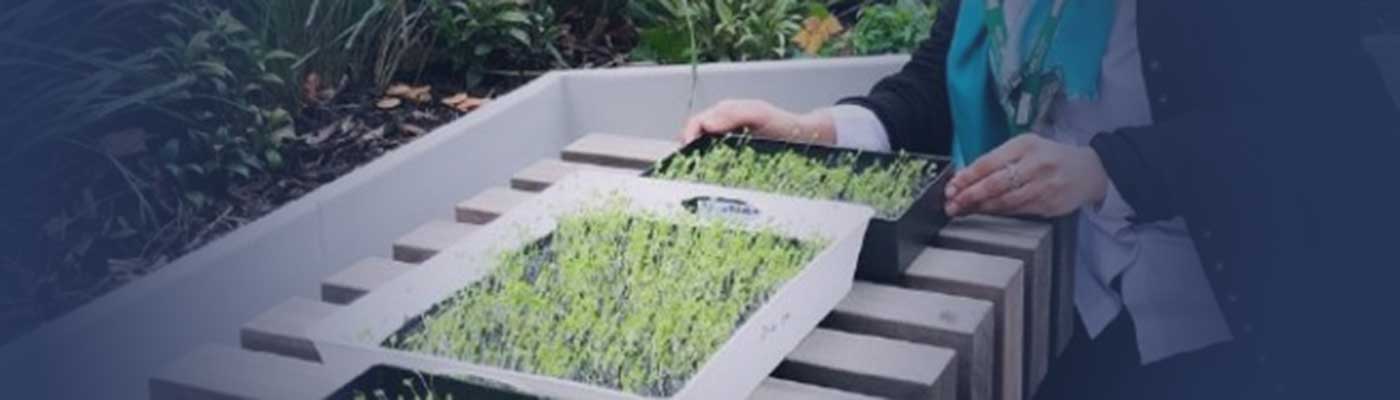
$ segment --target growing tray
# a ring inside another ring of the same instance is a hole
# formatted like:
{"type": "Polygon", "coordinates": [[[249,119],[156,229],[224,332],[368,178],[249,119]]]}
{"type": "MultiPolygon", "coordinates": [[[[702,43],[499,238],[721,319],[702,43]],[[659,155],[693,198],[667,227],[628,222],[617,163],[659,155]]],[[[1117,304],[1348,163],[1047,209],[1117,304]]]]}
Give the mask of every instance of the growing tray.
{"type": "Polygon", "coordinates": [[[424,373],[387,365],[376,365],[359,375],[349,383],[339,388],[325,400],[356,400],[360,399],[375,400],[380,399],[375,395],[380,394],[389,399],[410,399],[425,398],[442,399],[503,400],[529,400],[535,397],[514,393],[502,388],[491,387],[489,383],[475,383],[456,377],[424,373]]]}
{"type": "Polygon", "coordinates": [[[793,198],[743,190],[581,170],[520,205],[408,273],[392,281],[314,326],[308,334],[327,364],[380,365],[463,379],[516,394],[563,399],[654,399],[617,389],[385,347],[385,343],[460,291],[485,278],[496,265],[496,254],[549,240],[560,217],[586,209],[601,197],[625,199],[628,209],[649,213],[701,214],[706,218],[722,218],[743,229],[762,227],[787,239],[820,238],[824,246],[793,276],[777,286],[765,302],[747,314],[721,346],[709,353],[696,371],[667,399],[713,399],[746,398],[850,290],[863,235],[873,214],[871,208],[836,202],[793,198]]]}
{"type": "MultiPolygon", "coordinates": [[[[944,210],[944,190],[954,171],[951,158],[906,152],[907,157],[928,161],[935,166],[935,173],[923,180],[915,191],[914,201],[907,207],[891,217],[874,214],[865,235],[856,276],[864,280],[896,284],[905,271],[923,249],[933,242],[938,232],[949,220],[944,210]]],[[[643,176],[656,176],[661,169],[677,157],[703,153],[724,142],[730,145],[738,144],[752,148],[761,154],[772,154],[791,150],[828,164],[848,155],[855,155],[854,171],[861,171],[879,163],[885,166],[898,158],[897,154],[854,150],[817,145],[770,140],[733,134],[720,136],[705,136],[690,143],[645,172],[643,176]]]]}

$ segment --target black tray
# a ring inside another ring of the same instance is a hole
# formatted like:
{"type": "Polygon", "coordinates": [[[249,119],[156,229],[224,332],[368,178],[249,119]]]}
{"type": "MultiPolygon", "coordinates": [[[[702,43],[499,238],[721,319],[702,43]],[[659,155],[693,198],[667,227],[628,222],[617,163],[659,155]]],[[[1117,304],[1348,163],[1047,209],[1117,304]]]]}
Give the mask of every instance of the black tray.
{"type": "Polygon", "coordinates": [[[413,399],[416,395],[426,399],[430,391],[436,395],[433,399],[445,399],[448,394],[454,399],[511,399],[535,399],[535,397],[514,393],[505,388],[496,388],[487,383],[473,384],[461,379],[422,373],[385,365],[376,365],[330,395],[326,400],[354,400],[357,394],[363,394],[365,399],[376,400],[374,392],[381,389],[388,399],[406,398],[413,399]],[[406,380],[411,387],[405,385],[406,380]]]}
{"type": "MultiPolygon", "coordinates": [[[[908,267],[926,247],[933,243],[937,233],[948,221],[944,208],[944,189],[953,174],[951,158],[909,153],[908,156],[929,161],[937,167],[935,174],[920,185],[914,202],[893,219],[876,215],[871,221],[864,238],[856,274],[858,279],[887,283],[898,283],[908,267]]],[[[789,150],[796,150],[811,157],[832,162],[847,154],[857,154],[855,168],[858,172],[877,162],[887,164],[897,159],[897,154],[854,150],[817,145],[761,139],[747,136],[728,135],[724,136],[705,136],[690,143],[646,171],[643,176],[651,177],[678,155],[689,155],[709,149],[722,141],[743,141],[745,145],[761,153],[773,153],[789,150]]]]}

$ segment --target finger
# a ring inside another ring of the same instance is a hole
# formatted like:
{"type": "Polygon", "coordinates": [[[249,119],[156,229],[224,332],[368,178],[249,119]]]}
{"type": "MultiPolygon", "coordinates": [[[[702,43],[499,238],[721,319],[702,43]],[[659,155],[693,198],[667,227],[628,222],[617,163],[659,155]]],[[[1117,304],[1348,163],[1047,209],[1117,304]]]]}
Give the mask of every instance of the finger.
{"type": "Polygon", "coordinates": [[[682,143],[687,144],[699,138],[702,134],[702,125],[698,116],[688,119],[684,127],[681,132],[680,137],[682,143]]]}
{"type": "Polygon", "coordinates": [[[686,143],[693,141],[706,134],[717,134],[729,132],[739,127],[738,119],[731,115],[742,108],[737,101],[723,101],[691,117],[687,122],[681,133],[681,140],[686,143]]]}
{"type": "Polygon", "coordinates": [[[728,133],[745,125],[740,119],[728,112],[711,112],[701,121],[701,125],[703,134],[717,134],[728,133]]]}
{"type": "Polygon", "coordinates": [[[1034,213],[1034,208],[1047,190],[1047,185],[1042,181],[1032,181],[1020,188],[1012,190],[1000,196],[985,200],[976,206],[973,212],[1003,215],[1021,215],[1034,213]]]}
{"type": "Polygon", "coordinates": [[[724,102],[705,113],[701,120],[702,131],[707,134],[722,134],[731,132],[740,128],[747,127],[753,128],[763,122],[763,112],[754,104],[750,102],[724,102]]]}
{"type": "Polygon", "coordinates": [[[982,209],[982,202],[999,197],[1013,189],[1017,179],[1024,179],[1024,175],[1019,166],[1008,166],[998,170],[957,193],[953,200],[960,208],[969,209],[982,209]]]}
{"type": "Polygon", "coordinates": [[[1005,166],[1023,157],[1030,148],[1031,140],[1024,135],[1012,140],[980,158],[968,167],[958,172],[949,182],[947,193],[948,197],[955,197],[959,192],[972,186],[977,182],[982,180],[1000,170],[1005,166]]]}

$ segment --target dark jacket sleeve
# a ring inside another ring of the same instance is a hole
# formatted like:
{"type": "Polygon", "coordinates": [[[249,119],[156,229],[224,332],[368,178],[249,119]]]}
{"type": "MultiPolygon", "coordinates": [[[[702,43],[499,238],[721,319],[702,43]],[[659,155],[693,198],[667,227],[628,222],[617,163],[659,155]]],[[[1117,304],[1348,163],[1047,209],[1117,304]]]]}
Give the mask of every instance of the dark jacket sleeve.
{"type": "Polygon", "coordinates": [[[940,8],[930,36],[912,55],[910,60],[901,71],[878,82],[867,96],[844,99],[839,103],[861,106],[872,110],[877,116],[889,135],[892,147],[913,152],[948,155],[951,150],[952,126],[951,113],[945,72],[958,12],[958,0],[944,1],[940,8]]]}
{"type": "Polygon", "coordinates": [[[1394,111],[1380,89],[1378,73],[1362,51],[1356,26],[1357,5],[1350,0],[1330,1],[1327,6],[1292,0],[1245,0],[1225,1],[1192,0],[1177,2],[1140,2],[1139,29],[1145,65],[1160,62],[1162,71],[1147,71],[1155,124],[1097,135],[1091,143],[1109,176],[1141,222],[1158,221],[1230,205],[1219,203],[1236,202],[1239,207],[1269,200],[1272,191],[1305,182],[1308,174],[1353,160],[1381,135],[1377,127],[1393,122],[1394,111]]]}

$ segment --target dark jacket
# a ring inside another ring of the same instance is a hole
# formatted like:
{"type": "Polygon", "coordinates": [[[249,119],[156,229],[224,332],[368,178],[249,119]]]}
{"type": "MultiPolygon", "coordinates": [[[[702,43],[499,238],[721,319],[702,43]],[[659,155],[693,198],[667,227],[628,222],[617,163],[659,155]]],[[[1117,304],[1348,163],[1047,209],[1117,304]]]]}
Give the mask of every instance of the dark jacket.
{"type": "MultiPolygon", "coordinates": [[[[1385,229],[1398,226],[1392,209],[1400,207],[1393,185],[1400,185],[1390,161],[1397,150],[1396,110],[1384,90],[1374,63],[1362,51],[1358,29],[1359,11],[1353,0],[1138,0],[1139,42],[1155,125],[1098,134],[1092,144],[1111,179],[1142,223],[1184,216],[1210,279],[1239,343],[1257,370],[1240,371],[1260,396],[1302,397],[1312,389],[1326,389],[1332,395],[1366,388],[1355,379],[1380,371],[1366,368],[1393,339],[1380,338],[1395,318],[1365,318],[1363,311],[1388,302],[1374,298],[1395,282],[1400,260],[1384,258],[1383,248],[1400,245],[1400,236],[1385,229]]],[[[944,7],[929,39],[917,50],[902,71],[879,82],[867,96],[841,101],[873,109],[889,133],[893,146],[911,151],[949,154],[952,128],[944,73],[958,6],[954,1],[944,7]]],[[[1374,310],[1393,316],[1397,311],[1374,310]]]]}

